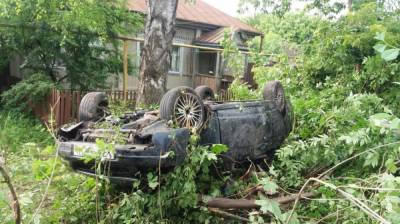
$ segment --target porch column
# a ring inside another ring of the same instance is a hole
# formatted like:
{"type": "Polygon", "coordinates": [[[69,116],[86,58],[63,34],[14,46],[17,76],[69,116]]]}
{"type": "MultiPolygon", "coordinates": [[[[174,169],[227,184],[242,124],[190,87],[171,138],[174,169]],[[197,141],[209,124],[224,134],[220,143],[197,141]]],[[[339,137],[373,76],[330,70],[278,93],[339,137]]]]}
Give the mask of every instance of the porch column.
{"type": "Polygon", "coordinates": [[[197,83],[196,82],[196,78],[198,71],[198,65],[199,59],[198,54],[199,56],[199,50],[195,48],[193,48],[192,51],[192,56],[191,60],[192,68],[192,87],[195,88],[197,83]]]}
{"type": "Polygon", "coordinates": [[[222,73],[220,71],[220,61],[221,55],[220,57],[221,53],[219,52],[217,53],[216,66],[215,71],[216,85],[215,87],[217,92],[219,92],[221,88],[222,77],[222,73]]]}
{"type": "Polygon", "coordinates": [[[128,49],[129,45],[128,44],[128,40],[124,40],[123,47],[123,89],[124,101],[127,101],[127,97],[128,77],[128,49]]]}

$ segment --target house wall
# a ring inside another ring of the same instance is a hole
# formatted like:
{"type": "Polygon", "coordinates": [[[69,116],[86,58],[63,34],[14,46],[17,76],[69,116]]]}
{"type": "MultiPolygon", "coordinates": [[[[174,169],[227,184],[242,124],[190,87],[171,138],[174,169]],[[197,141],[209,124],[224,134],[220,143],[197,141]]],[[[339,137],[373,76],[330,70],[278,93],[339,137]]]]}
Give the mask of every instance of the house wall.
{"type": "MultiPolygon", "coordinates": [[[[167,77],[167,90],[178,86],[192,86],[193,62],[193,49],[189,48],[180,47],[180,58],[181,72],[170,72],[167,77]]],[[[139,80],[138,76],[140,63],[140,42],[129,41],[128,56],[131,64],[134,68],[130,72],[128,78],[128,90],[133,90],[137,89],[139,84],[139,80]]],[[[196,29],[180,28],[178,26],[173,42],[176,43],[191,44],[195,37],[196,33],[196,29]]],[[[122,82],[123,80],[122,73],[118,79],[116,88],[122,90],[123,83],[122,82]]],[[[137,36],[139,37],[143,37],[143,33],[137,36]]]]}

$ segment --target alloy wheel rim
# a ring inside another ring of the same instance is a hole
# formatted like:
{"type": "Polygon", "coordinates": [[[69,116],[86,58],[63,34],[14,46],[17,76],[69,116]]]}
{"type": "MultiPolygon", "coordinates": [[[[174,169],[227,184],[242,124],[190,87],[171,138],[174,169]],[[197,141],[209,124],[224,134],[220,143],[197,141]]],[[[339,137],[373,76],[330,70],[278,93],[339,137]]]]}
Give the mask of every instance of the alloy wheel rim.
{"type": "Polygon", "coordinates": [[[182,93],[178,98],[175,103],[175,119],[177,123],[180,127],[193,128],[199,128],[200,125],[201,127],[202,121],[202,106],[198,100],[193,94],[189,93],[182,93]]]}

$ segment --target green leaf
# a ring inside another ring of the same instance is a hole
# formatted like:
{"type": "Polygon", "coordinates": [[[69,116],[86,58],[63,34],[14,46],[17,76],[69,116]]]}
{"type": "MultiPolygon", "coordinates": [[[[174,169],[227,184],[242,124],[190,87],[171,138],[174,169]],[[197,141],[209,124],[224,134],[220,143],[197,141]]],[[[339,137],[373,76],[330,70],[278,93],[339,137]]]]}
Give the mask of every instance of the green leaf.
{"type": "Polygon", "coordinates": [[[389,122],[388,122],[392,117],[392,116],[386,113],[377,113],[379,114],[375,114],[369,117],[371,118],[369,119],[371,124],[378,127],[382,127],[387,128],[389,126],[389,122]]]}
{"type": "Polygon", "coordinates": [[[217,159],[217,157],[215,153],[207,153],[206,157],[207,155],[207,160],[210,161],[216,161],[217,159]]]}
{"type": "Polygon", "coordinates": [[[210,149],[213,153],[217,154],[217,155],[221,153],[226,152],[228,151],[228,147],[226,145],[222,144],[213,144],[210,149]]]}
{"type": "Polygon", "coordinates": [[[377,40],[384,41],[385,37],[385,33],[376,33],[376,36],[374,38],[377,40]]]}
{"type": "Polygon", "coordinates": [[[386,45],[382,44],[377,44],[373,47],[377,52],[381,53],[385,51],[386,47],[386,45]]]}
{"type": "Polygon", "coordinates": [[[390,123],[390,124],[389,128],[392,130],[400,130],[400,119],[398,118],[393,119],[390,123]]]}
{"type": "Polygon", "coordinates": [[[364,167],[370,166],[373,167],[373,168],[378,166],[379,162],[379,153],[375,152],[370,152],[372,153],[367,153],[366,159],[365,159],[364,163],[364,167]]]}
{"type": "Polygon", "coordinates": [[[158,185],[159,184],[157,180],[158,178],[158,177],[153,175],[152,173],[148,173],[147,175],[148,183],[149,187],[154,190],[158,185]]]}
{"type": "Polygon", "coordinates": [[[387,168],[390,173],[395,173],[397,171],[397,167],[395,162],[394,160],[390,158],[391,159],[388,159],[385,163],[385,167],[387,168]]]}
{"type": "Polygon", "coordinates": [[[276,201],[271,200],[264,198],[266,199],[260,200],[256,200],[255,202],[256,204],[261,206],[260,210],[264,213],[268,213],[268,212],[274,215],[275,218],[282,221],[283,217],[279,205],[276,201]]]}
{"type": "Polygon", "coordinates": [[[400,52],[400,49],[399,48],[395,48],[393,49],[385,50],[381,53],[381,57],[386,61],[388,61],[395,60],[398,56],[400,52]]]}
{"type": "MultiPolygon", "coordinates": [[[[296,213],[294,212],[289,222],[287,223],[292,224],[300,224],[300,220],[299,222],[298,217],[296,213]]],[[[290,211],[285,213],[282,216],[283,220],[281,220],[282,222],[287,220],[290,214],[290,211]]]]}
{"type": "Polygon", "coordinates": [[[268,179],[270,178],[262,178],[260,182],[262,185],[265,191],[270,192],[273,194],[276,193],[276,190],[278,187],[276,183],[270,180],[268,179]]]}

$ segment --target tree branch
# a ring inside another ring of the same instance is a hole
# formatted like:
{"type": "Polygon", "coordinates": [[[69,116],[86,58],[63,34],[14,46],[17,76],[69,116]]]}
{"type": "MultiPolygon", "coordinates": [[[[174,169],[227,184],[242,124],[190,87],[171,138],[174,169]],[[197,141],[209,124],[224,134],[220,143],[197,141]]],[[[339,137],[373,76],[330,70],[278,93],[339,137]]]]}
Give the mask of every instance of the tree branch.
{"type": "Polygon", "coordinates": [[[15,222],[16,224],[20,224],[21,222],[21,213],[17,195],[15,190],[12,184],[10,176],[8,174],[3,166],[3,160],[0,156],[0,172],[4,178],[4,182],[6,183],[11,193],[12,201],[13,199],[12,208],[14,212],[15,222]]]}
{"type": "MultiPolygon", "coordinates": [[[[213,198],[208,200],[203,200],[203,201],[207,207],[215,208],[230,209],[257,209],[261,207],[255,203],[255,200],[241,199],[219,198],[213,198]]],[[[294,195],[285,196],[273,198],[270,199],[277,202],[282,205],[283,204],[287,204],[296,200],[298,195],[294,193],[294,195]]],[[[312,192],[301,193],[300,198],[306,199],[305,198],[315,197],[317,194],[313,192],[312,192]]]]}
{"type": "Polygon", "coordinates": [[[208,208],[209,211],[218,215],[222,217],[224,217],[237,220],[244,222],[250,222],[250,220],[246,218],[244,218],[240,216],[220,210],[216,208],[208,208]]]}

